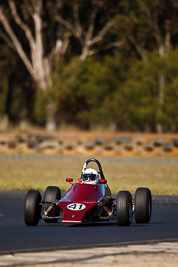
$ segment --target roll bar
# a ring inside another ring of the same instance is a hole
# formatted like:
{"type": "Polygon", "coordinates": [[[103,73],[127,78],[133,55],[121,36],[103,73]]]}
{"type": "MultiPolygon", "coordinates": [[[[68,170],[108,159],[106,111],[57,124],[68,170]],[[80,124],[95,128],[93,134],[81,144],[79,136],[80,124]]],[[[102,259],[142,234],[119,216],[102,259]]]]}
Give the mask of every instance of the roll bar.
{"type": "Polygon", "coordinates": [[[90,162],[95,162],[98,166],[100,176],[102,180],[106,180],[105,179],[102,169],[100,162],[96,159],[95,158],[91,158],[89,159],[85,162],[83,166],[82,173],[86,170],[87,166],[90,162]]]}

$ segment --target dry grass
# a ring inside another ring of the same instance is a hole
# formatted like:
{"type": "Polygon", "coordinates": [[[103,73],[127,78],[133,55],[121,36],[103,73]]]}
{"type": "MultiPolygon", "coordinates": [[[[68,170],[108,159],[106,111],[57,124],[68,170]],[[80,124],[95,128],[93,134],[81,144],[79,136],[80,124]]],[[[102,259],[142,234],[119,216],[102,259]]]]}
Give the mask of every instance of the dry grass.
{"type": "MultiPolygon", "coordinates": [[[[60,187],[64,192],[71,186],[65,182],[65,178],[69,177],[73,177],[76,182],[78,177],[80,177],[82,167],[84,162],[80,159],[69,161],[64,160],[58,161],[42,161],[38,160],[34,161],[24,160],[7,160],[9,161],[1,160],[0,163],[0,190],[28,190],[32,188],[43,191],[49,185],[55,185],[60,187]]],[[[117,162],[101,161],[104,173],[112,192],[116,193],[120,190],[128,190],[134,193],[137,187],[144,186],[150,188],[153,194],[165,194],[174,195],[178,194],[178,164],[174,163],[157,163],[159,162],[151,163],[117,162]]]]}

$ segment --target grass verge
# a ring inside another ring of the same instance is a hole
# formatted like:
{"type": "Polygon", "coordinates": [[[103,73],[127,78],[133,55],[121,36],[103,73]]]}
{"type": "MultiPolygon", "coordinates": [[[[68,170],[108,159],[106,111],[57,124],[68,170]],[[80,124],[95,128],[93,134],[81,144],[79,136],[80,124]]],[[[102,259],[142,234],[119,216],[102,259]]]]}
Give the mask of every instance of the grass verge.
{"type": "MultiPolygon", "coordinates": [[[[60,187],[62,191],[66,191],[71,186],[65,182],[65,177],[74,178],[74,182],[81,176],[81,170],[84,162],[80,159],[70,161],[63,160],[58,161],[26,160],[0,160],[0,190],[17,190],[26,191],[30,189],[36,189],[42,191],[44,191],[47,186],[51,185],[55,185],[60,187]]],[[[101,162],[105,176],[111,189],[112,193],[116,193],[120,190],[128,190],[132,193],[134,193],[137,187],[149,187],[153,194],[157,194],[178,195],[178,164],[174,163],[161,163],[157,162],[153,163],[147,162],[143,163],[133,162],[115,162],[105,161],[101,162]]],[[[95,166],[91,164],[90,168],[95,166]]]]}

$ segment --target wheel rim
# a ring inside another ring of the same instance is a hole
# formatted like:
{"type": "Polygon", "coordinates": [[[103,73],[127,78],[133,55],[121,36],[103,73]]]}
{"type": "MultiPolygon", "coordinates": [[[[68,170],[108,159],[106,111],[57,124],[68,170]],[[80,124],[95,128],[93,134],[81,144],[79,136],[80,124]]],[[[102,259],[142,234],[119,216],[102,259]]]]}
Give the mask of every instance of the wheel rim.
{"type": "Polygon", "coordinates": [[[151,208],[152,204],[151,201],[152,203],[151,198],[151,194],[149,197],[149,203],[148,212],[148,216],[149,220],[151,218],[152,206],[151,208]]]}
{"type": "Polygon", "coordinates": [[[132,220],[132,211],[133,210],[129,209],[129,220],[130,224],[132,220]]]}
{"type": "Polygon", "coordinates": [[[148,215],[150,219],[151,213],[151,207],[149,205],[148,211],[148,215]]]}

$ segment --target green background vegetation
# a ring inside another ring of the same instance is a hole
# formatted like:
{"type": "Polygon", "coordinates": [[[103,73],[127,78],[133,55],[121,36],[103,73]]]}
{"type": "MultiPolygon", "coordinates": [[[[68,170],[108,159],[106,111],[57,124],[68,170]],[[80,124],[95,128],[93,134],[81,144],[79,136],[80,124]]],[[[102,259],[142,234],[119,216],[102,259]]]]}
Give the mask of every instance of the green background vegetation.
{"type": "MultiPolygon", "coordinates": [[[[94,130],[98,127],[104,130],[154,132],[178,132],[178,26],[178,7],[177,0],[138,0],[134,1],[124,0],[37,0],[9,0],[0,2],[0,131],[6,131],[25,122],[31,125],[44,128],[49,122],[54,124],[56,130],[73,126],[82,130],[94,130]],[[8,33],[4,20],[16,37],[28,59],[36,75],[48,68],[50,72],[41,77],[42,82],[31,73],[20,56],[12,36],[8,33]],[[34,16],[38,16],[41,26],[40,31],[35,29],[34,16]],[[57,41],[62,42],[61,50],[57,53],[55,49],[57,41]],[[37,52],[34,57],[32,53],[34,49],[29,41],[33,39],[37,52]],[[38,57],[43,68],[34,68],[38,57]],[[41,38],[41,47],[37,42],[41,38]]],[[[0,190],[27,190],[31,188],[43,190],[49,185],[58,185],[65,191],[69,186],[63,181],[68,176],[79,176],[83,162],[71,162],[69,171],[68,162],[14,161],[0,161],[0,190]]],[[[128,189],[133,193],[138,186],[149,186],[154,194],[178,194],[178,185],[176,179],[178,168],[176,164],[140,163],[109,163],[102,164],[113,193],[123,189],[128,189]]]]}
{"type": "MultiPolygon", "coordinates": [[[[64,0],[60,1],[44,0],[40,17],[42,21],[43,51],[44,56],[49,56],[55,44],[56,36],[60,36],[62,42],[68,41],[68,46],[64,53],[59,54],[51,62],[50,76],[52,83],[42,91],[40,85],[30,75],[14,47],[11,39],[6,32],[1,22],[0,25],[0,128],[2,120],[6,119],[10,126],[15,126],[24,120],[36,126],[45,127],[49,119],[54,120],[59,130],[62,125],[74,125],[80,129],[91,130],[99,126],[106,128],[113,125],[115,130],[124,131],[150,131],[155,132],[159,129],[165,132],[178,132],[178,126],[178,75],[178,6],[176,0],[160,0],[150,1],[146,0],[130,1],[126,0],[112,1],[108,0],[72,1],[64,0]],[[84,41],[92,20],[92,14],[97,13],[93,22],[93,34],[91,39],[97,37],[108,22],[113,25],[107,30],[102,39],[93,45],[87,55],[83,57],[84,41]],[[63,23],[55,18],[59,16],[69,24],[77,27],[74,10],[78,10],[78,23],[81,27],[75,28],[82,33],[80,38],[63,23]],[[51,102],[53,107],[51,112],[48,107],[51,102]]],[[[1,8],[29,59],[31,61],[30,47],[27,39],[22,29],[15,22],[9,5],[10,1],[0,1],[1,8]]],[[[25,0],[16,0],[15,4],[20,18],[29,28],[35,37],[34,22],[31,15],[35,1],[25,0]]]]}

